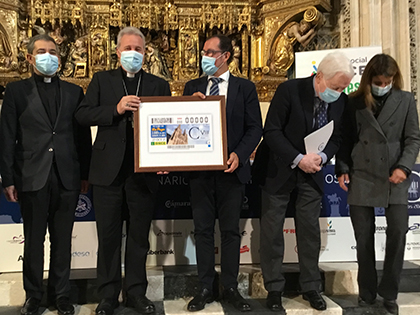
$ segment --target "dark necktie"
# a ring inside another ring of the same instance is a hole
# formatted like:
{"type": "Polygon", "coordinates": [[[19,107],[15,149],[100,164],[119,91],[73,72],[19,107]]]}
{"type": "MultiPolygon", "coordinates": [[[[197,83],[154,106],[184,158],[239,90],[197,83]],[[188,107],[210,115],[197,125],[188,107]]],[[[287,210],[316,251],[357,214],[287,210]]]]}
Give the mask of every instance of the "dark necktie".
{"type": "Polygon", "coordinates": [[[327,110],[327,103],[323,102],[325,101],[320,100],[320,102],[316,112],[316,122],[315,129],[319,129],[326,125],[328,123],[327,110]]]}
{"type": "Polygon", "coordinates": [[[215,78],[210,78],[211,82],[212,80],[212,84],[210,88],[210,92],[209,95],[219,95],[219,86],[218,84],[224,79],[213,77],[215,78]]]}

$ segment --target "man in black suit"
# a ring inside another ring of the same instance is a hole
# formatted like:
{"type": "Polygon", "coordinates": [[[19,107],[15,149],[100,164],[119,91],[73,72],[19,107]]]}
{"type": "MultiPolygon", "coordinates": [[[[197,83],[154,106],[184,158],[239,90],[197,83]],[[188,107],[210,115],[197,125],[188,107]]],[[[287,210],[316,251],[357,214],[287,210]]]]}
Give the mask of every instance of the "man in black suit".
{"type": "Polygon", "coordinates": [[[76,118],[82,125],[98,125],[97,135],[93,148],[89,179],[93,187],[93,196],[99,245],[97,267],[98,293],[102,299],[96,309],[96,313],[102,315],[112,314],[118,303],[118,297],[121,290],[121,269],[122,211],[123,204],[127,203],[129,214],[129,225],[127,221],[127,234],[125,264],[125,287],[127,295],[127,305],[134,308],[141,313],[153,313],[155,308],[152,302],[146,298],[147,281],[146,274],[146,260],[149,247],[148,237],[153,213],[158,182],[157,174],[134,173],[134,151],[133,114],[140,106],[139,96],[171,96],[169,84],[162,79],[141,70],[143,57],[145,50],[145,37],[136,27],[125,27],[117,36],[117,53],[122,67],[115,70],[101,72],[94,75],[86,93],[86,97],[76,112],[76,118]]]}
{"type": "Polygon", "coordinates": [[[262,134],[261,112],[255,85],[248,80],[233,76],[228,69],[228,65],[232,57],[232,48],[231,41],[227,36],[217,35],[210,38],[205,42],[203,50],[202,68],[206,76],[187,82],[184,91],[184,95],[195,95],[204,99],[206,95],[226,95],[227,134],[229,158],[227,162],[229,169],[221,171],[192,172],[190,175],[191,203],[195,228],[196,251],[198,274],[200,285],[200,292],[188,305],[188,311],[197,311],[203,309],[206,303],[212,302],[219,295],[213,288],[218,289],[215,279],[216,273],[214,269],[214,228],[216,217],[218,217],[221,234],[221,281],[224,288],[224,298],[241,311],[250,311],[250,304],[242,298],[237,289],[237,278],[239,269],[240,251],[240,244],[239,221],[245,188],[244,184],[251,179],[249,157],[259,142],[262,134]]]}
{"type": "Polygon", "coordinates": [[[33,65],[34,72],[31,78],[22,81],[10,83],[7,87],[2,106],[0,136],[2,181],[5,195],[8,201],[19,202],[22,216],[25,240],[24,246],[23,281],[26,294],[26,301],[21,311],[22,315],[31,315],[37,313],[42,295],[42,289],[44,258],[44,240],[47,227],[49,231],[51,247],[48,283],[48,298],[54,300],[59,314],[64,315],[74,314],[74,308],[69,302],[70,285],[69,281],[71,254],[71,244],[74,215],[80,191],[86,192],[88,188],[87,178],[91,149],[90,129],[79,127],[74,118],[74,112],[83,98],[83,90],[79,87],[61,80],[55,75],[60,62],[58,48],[53,39],[47,35],[37,35],[29,40],[27,60],[33,65]]]}
{"type": "Polygon", "coordinates": [[[323,193],[323,174],[320,169],[336,154],[340,143],[339,126],[347,96],[341,92],[348,86],[354,74],[350,61],[342,53],[336,52],[327,55],[319,65],[317,74],[308,78],[289,80],[279,86],[271,102],[264,128],[264,139],[257,151],[253,172],[255,181],[262,185],[261,240],[260,255],[265,287],[268,291],[267,306],[274,311],[285,312],[281,302],[281,295],[284,289],[285,280],[281,272],[284,251],[283,228],[287,206],[292,193],[297,193],[295,219],[296,233],[300,271],[300,287],[304,299],[309,301],[311,306],[318,310],[326,310],[326,303],[320,294],[321,288],[321,280],[318,265],[320,246],[320,231],[319,222],[320,206],[323,193]],[[319,153],[305,153],[304,138],[315,130],[325,125],[329,121],[334,121],[334,132],[326,145],[319,153]]]}

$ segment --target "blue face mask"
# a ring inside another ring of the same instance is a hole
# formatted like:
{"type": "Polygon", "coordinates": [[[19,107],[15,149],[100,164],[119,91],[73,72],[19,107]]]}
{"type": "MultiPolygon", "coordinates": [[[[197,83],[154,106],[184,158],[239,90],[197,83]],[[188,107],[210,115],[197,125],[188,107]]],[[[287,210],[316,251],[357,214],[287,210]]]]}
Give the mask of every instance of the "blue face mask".
{"type": "Polygon", "coordinates": [[[49,53],[45,53],[43,54],[39,54],[35,55],[35,66],[38,71],[44,75],[49,76],[51,76],[55,74],[58,68],[59,63],[58,62],[58,57],[53,55],[50,55],[49,53]]]}
{"type": "Polygon", "coordinates": [[[217,72],[217,71],[223,64],[218,67],[215,64],[216,60],[222,56],[223,56],[224,52],[223,54],[216,58],[207,56],[203,56],[201,61],[201,65],[203,72],[207,75],[212,75],[217,72]]]}
{"type": "Polygon", "coordinates": [[[120,61],[121,64],[124,69],[125,70],[130,73],[136,73],[141,69],[143,60],[143,54],[133,50],[129,50],[131,51],[125,51],[121,52],[121,56],[120,61]]]}
{"type": "Polygon", "coordinates": [[[390,91],[392,87],[392,83],[384,87],[378,86],[372,83],[371,86],[371,91],[373,95],[380,97],[385,95],[390,91]]]}
{"type": "Polygon", "coordinates": [[[332,103],[336,101],[337,101],[341,94],[340,92],[333,90],[327,87],[326,87],[325,91],[319,93],[320,98],[327,103],[332,103]]]}

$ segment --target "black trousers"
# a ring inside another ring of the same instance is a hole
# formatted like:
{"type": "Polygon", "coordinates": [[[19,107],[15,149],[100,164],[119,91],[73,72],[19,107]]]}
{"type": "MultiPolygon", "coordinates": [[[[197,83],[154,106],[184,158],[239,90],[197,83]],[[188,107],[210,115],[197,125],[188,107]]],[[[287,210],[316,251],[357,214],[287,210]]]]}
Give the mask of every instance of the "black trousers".
{"type": "Polygon", "coordinates": [[[373,207],[356,206],[350,205],[350,215],[356,240],[357,250],[359,295],[364,300],[370,301],[376,298],[377,293],[384,298],[389,300],[393,300],[397,299],[400,277],[403,265],[406,238],[406,234],[408,230],[408,214],[407,205],[390,205],[385,210],[385,214],[387,222],[385,258],[382,278],[378,286],[376,267],[375,248],[375,241],[374,237],[375,231],[375,213],[373,207]]]}
{"type": "Polygon", "coordinates": [[[191,197],[191,202],[195,232],[197,266],[199,281],[202,288],[212,289],[215,276],[215,255],[214,232],[216,216],[219,220],[219,226],[221,234],[221,281],[224,289],[237,288],[237,278],[239,270],[240,248],[240,243],[241,239],[239,229],[240,213],[245,191],[245,186],[238,179],[236,174],[225,173],[222,171],[214,171],[212,172],[204,172],[200,175],[190,179],[191,197]]]}
{"type": "Polygon", "coordinates": [[[117,299],[121,290],[122,283],[121,270],[121,249],[123,216],[122,209],[125,201],[128,207],[129,217],[127,224],[127,233],[125,253],[125,288],[128,295],[134,297],[145,295],[147,287],[146,266],[147,253],[149,249],[149,232],[154,210],[155,198],[155,193],[150,192],[143,174],[132,174],[116,185],[106,186],[94,185],[93,190],[93,199],[95,211],[98,239],[98,248],[97,271],[98,293],[101,298],[117,299]]]}
{"type": "Polygon", "coordinates": [[[283,229],[287,207],[291,197],[292,192],[296,189],[297,195],[295,206],[295,224],[300,274],[299,280],[301,291],[306,292],[312,290],[320,291],[322,284],[318,265],[320,246],[320,229],[319,225],[320,205],[322,197],[322,193],[316,187],[311,177],[297,169],[284,188],[274,195],[262,190],[262,205],[260,227],[260,258],[265,287],[267,291],[278,291],[283,292],[285,285],[285,279],[282,273],[282,268],[284,253],[284,244],[283,229]]]}
{"type": "Polygon", "coordinates": [[[27,298],[32,297],[42,299],[43,292],[42,288],[44,264],[44,244],[47,227],[50,235],[50,257],[48,283],[48,294],[50,299],[54,299],[62,296],[69,296],[70,290],[69,277],[70,273],[72,232],[74,220],[74,216],[79,194],[78,190],[66,190],[62,184],[54,164],[51,169],[49,177],[46,184],[41,190],[29,192],[18,192],[18,196],[23,220],[23,225],[25,241],[24,246],[23,273],[23,283],[27,298]]]}

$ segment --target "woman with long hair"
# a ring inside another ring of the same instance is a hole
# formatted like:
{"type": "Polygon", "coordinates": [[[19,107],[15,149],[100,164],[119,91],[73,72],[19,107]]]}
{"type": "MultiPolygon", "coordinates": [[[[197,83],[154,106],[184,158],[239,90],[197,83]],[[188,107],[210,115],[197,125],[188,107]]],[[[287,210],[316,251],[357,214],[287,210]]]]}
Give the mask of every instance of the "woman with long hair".
{"type": "Polygon", "coordinates": [[[398,314],[397,297],[404,256],[406,234],[408,230],[408,190],[410,183],[408,179],[419,151],[420,136],[417,109],[413,94],[402,90],[402,75],[396,62],[390,55],[378,54],[371,59],[364,70],[358,90],[350,95],[348,105],[343,116],[342,135],[343,141],[337,154],[335,170],[341,188],[348,192],[348,203],[350,207],[350,215],[356,240],[358,267],[359,305],[364,306],[374,304],[378,293],[383,299],[383,305],[390,314],[398,314]],[[374,207],[384,207],[387,222],[385,258],[382,278],[378,285],[377,274],[375,266],[375,216],[374,207]]]}

